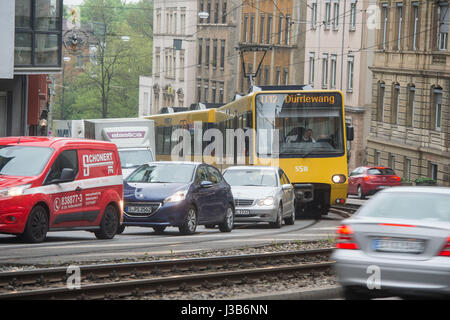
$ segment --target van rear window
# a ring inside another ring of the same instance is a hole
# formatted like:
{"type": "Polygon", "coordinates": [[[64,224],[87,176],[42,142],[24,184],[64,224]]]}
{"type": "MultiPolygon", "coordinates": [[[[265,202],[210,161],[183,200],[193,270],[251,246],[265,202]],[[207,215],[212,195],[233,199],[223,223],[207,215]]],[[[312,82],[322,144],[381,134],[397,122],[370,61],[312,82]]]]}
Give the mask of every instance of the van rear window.
{"type": "Polygon", "coordinates": [[[17,176],[35,176],[40,174],[49,160],[54,151],[54,148],[29,146],[13,145],[0,145],[0,175],[17,176]]]}

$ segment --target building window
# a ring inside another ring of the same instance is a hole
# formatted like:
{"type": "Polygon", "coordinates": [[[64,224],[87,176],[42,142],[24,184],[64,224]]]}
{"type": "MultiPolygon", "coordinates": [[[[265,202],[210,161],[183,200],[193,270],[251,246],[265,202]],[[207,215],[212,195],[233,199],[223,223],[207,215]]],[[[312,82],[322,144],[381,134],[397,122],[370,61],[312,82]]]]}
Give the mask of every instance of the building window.
{"type": "Polygon", "coordinates": [[[317,4],[315,1],[311,3],[311,29],[316,29],[317,17],[317,4]]]}
{"type": "Polygon", "coordinates": [[[413,85],[409,85],[408,90],[408,101],[406,119],[406,125],[410,127],[414,127],[414,123],[415,103],[415,86],[413,85]]]}
{"type": "Polygon", "coordinates": [[[430,163],[431,178],[436,181],[438,180],[438,165],[433,163],[430,163]]]}
{"type": "Polygon", "coordinates": [[[207,21],[208,25],[211,21],[211,0],[208,0],[207,6],[207,10],[208,14],[207,21]]]}
{"type": "Polygon", "coordinates": [[[381,37],[382,35],[381,47],[384,51],[385,50],[387,49],[387,45],[388,25],[389,11],[388,3],[382,3],[382,22],[381,37]]]}
{"type": "Polygon", "coordinates": [[[278,34],[278,44],[282,44],[282,40],[283,26],[283,15],[280,15],[279,17],[278,34]]]}
{"type": "Polygon", "coordinates": [[[218,42],[217,44],[218,40],[216,39],[214,39],[213,42],[213,58],[212,65],[214,69],[217,67],[218,58],[217,53],[218,55],[218,42]]]}
{"type": "Polygon", "coordinates": [[[349,56],[348,58],[347,73],[347,92],[352,92],[353,88],[353,84],[354,66],[354,58],[353,56],[349,56]]]}
{"type": "Polygon", "coordinates": [[[265,16],[266,15],[262,14],[260,16],[260,30],[259,41],[260,43],[264,43],[264,29],[265,23],[264,25],[265,16]]]}
{"type": "Polygon", "coordinates": [[[272,30],[272,19],[273,19],[271,14],[269,14],[268,17],[267,21],[267,25],[266,42],[267,44],[271,43],[272,35],[271,36],[272,30]]]}
{"type": "Polygon", "coordinates": [[[290,44],[290,26],[291,20],[290,15],[288,15],[286,16],[285,27],[285,44],[288,45],[290,44]]]}
{"type": "Polygon", "coordinates": [[[265,66],[264,77],[264,85],[269,85],[270,83],[270,71],[268,66],[265,66]]]}
{"type": "Polygon", "coordinates": [[[330,0],[327,0],[325,4],[325,26],[324,24],[325,30],[329,29],[331,21],[331,5],[330,0]]]}
{"type": "Polygon", "coordinates": [[[181,51],[180,52],[180,64],[179,79],[180,81],[184,81],[185,62],[184,51],[185,50],[183,50],[181,51]]]}
{"type": "Polygon", "coordinates": [[[413,31],[412,38],[412,50],[417,50],[418,48],[419,20],[419,3],[417,2],[413,2],[412,5],[412,33],[413,31]]]}
{"type": "Polygon", "coordinates": [[[328,86],[328,54],[323,54],[322,59],[322,88],[327,88],[328,86]]]}
{"type": "Polygon", "coordinates": [[[198,66],[201,66],[202,64],[202,40],[200,37],[199,41],[198,50],[198,66]]]}
{"type": "Polygon", "coordinates": [[[284,85],[288,85],[289,83],[289,73],[288,68],[284,68],[284,85]]]}
{"type": "MultiPolygon", "coordinates": [[[[208,85],[207,85],[205,85],[204,88],[204,97],[203,99],[205,103],[208,103],[208,92],[209,90],[208,85]]],[[[205,82],[206,84],[209,82],[206,79],[205,82]]]]}
{"type": "Polygon", "coordinates": [[[276,85],[280,85],[281,83],[281,69],[280,67],[276,67],[276,85]]]}
{"type": "Polygon", "coordinates": [[[379,151],[375,151],[376,165],[381,165],[381,152],[379,151]]]}
{"type": "Polygon", "coordinates": [[[331,64],[330,81],[330,85],[331,89],[335,89],[336,87],[336,62],[337,56],[335,55],[331,55],[330,60],[331,58],[331,64]]]}
{"type": "Polygon", "coordinates": [[[377,121],[382,122],[384,122],[384,106],[385,90],[385,86],[384,82],[380,82],[379,85],[378,89],[377,110],[377,121]]]}
{"type": "Polygon", "coordinates": [[[197,80],[197,102],[200,102],[201,100],[201,81],[199,80],[197,80]]]}
{"type": "Polygon", "coordinates": [[[402,33],[403,21],[403,4],[401,3],[397,3],[397,45],[397,50],[400,50],[401,48],[402,33]]]}
{"type": "Polygon", "coordinates": [[[16,0],[15,5],[15,43],[14,66],[36,66],[57,67],[61,66],[62,28],[62,0],[16,0]]]}
{"type": "Polygon", "coordinates": [[[217,24],[219,23],[219,1],[216,0],[215,5],[214,19],[214,23],[217,24]]]}
{"type": "Polygon", "coordinates": [[[409,158],[405,158],[404,165],[404,177],[406,180],[407,181],[411,181],[411,159],[409,158]]]}
{"type": "Polygon", "coordinates": [[[356,11],[357,13],[356,4],[356,0],[352,0],[350,6],[350,30],[352,31],[356,30],[356,11]]]}
{"type": "Polygon", "coordinates": [[[333,5],[333,29],[336,30],[338,29],[339,21],[339,2],[335,1],[333,5]]]}
{"type": "Polygon", "coordinates": [[[315,67],[315,53],[313,52],[309,54],[309,84],[314,85],[314,81],[315,67]]]}
{"type": "Polygon", "coordinates": [[[243,41],[244,43],[247,42],[248,36],[247,38],[248,28],[248,18],[249,20],[248,14],[245,14],[244,17],[243,35],[243,41]]]}
{"type": "Polygon", "coordinates": [[[434,129],[438,131],[442,130],[441,129],[442,105],[442,89],[440,88],[434,88],[433,91],[433,102],[434,107],[432,109],[434,117],[434,129]]]}
{"type": "Polygon", "coordinates": [[[220,67],[223,71],[224,68],[225,54],[225,40],[221,40],[221,54],[220,67]]]}
{"type": "Polygon", "coordinates": [[[250,29],[249,42],[252,43],[254,42],[254,33],[255,19],[255,15],[253,14],[251,14],[250,21],[250,25],[249,27],[250,29]]]}
{"type": "Polygon", "coordinates": [[[216,82],[212,82],[211,102],[214,103],[216,103],[216,82]]]}
{"type": "Polygon", "coordinates": [[[223,0],[222,9],[222,23],[226,24],[227,12],[227,2],[224,0],[223,0]]]}
{"type": "Polygon", "coordinates": [[[205,45],[205,59],[204,63],[205,67],[209,68],[210,58],[210,39],[205,39],[206,44],[205,45]]]}
{"type": "Polygon", "coordinates": [[[391,154],[389,154],[388,164],[388,168],[389,167],[395,171],[395,155],[391,154]]]}
{"type": "Polygon", "coordinates": [[[394,124],[398,124],[399,110],[400,89],[400,85],[399,84],[395,84],[393,85],[392,102],[392,106],[391,123],[394,124]]]}
{"type": "Polygon", "coordinates": [[[444,3],[439,5],[439,28],[438,45],[438,49],[444,51],[446,51],[448,47],[448,36],[449,24],[448,3],[444,3]]]}
{"type": "Polygon", "coordinates": [[[219,95],[219,103],[223,103],[224,101],[224,93],[223,84],[220,84],[219,95]]]}

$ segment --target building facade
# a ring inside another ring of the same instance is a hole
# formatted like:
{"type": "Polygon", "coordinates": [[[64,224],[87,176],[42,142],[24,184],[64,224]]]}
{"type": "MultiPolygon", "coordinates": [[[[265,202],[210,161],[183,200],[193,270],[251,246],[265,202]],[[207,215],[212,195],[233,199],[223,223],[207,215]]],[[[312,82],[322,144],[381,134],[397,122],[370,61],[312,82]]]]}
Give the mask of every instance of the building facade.
{"type": "Polygon", "coordinates": [[[244,53],[243,60],[240,55],[238,60],[239,80],[238,91],[242,94],[247,92],[249,88],[249,79],[245,77],[252,72],[255,76],[254,85],[285,85],[304,84],[304,70],[305,30],[306,5],[304,1],[282,0],[267,1],[263,0],[253,0],[243,3],[240,27],[240,38],[239,45],[244,46],[252,46],[260,50],[268,49],[264,57],[264,51],[250,52],[244,53]],[[256,73],[260,64],[257,76],[256,73]]]}
{"type": "Polygon", "coordinates": [[[196,102],[216,104],[222,104],[231,101],[234,97],[236,93],[236,75],[237,55],[236,47],[238,43],[239,35],[239,27],[240,13],[242,9],[242,2],[235,0],[198,0],[198,21],[196,37],[197,41],[196,51],[197,57],[197,65],[195,74],[196,78],[195,83],[196,84],[195,91],[196,102]]]}
{"type": "Polygon", "coordinates": [[[348,147],[350,152],[349,165],[349,170],[367,163],[365,151],[366,145],[365,137],[369,134],[372,74],[368,67],[373,63],[373,47],[375,40],[375,26],[371,26],[368,22],[370,1],[342,0],[308,0],[306,39],[306,43],[304,59],[305,65],[304,71],[305,81],[315,89],[319,90],[326,89],[341,90],[344,95],[346,122],[354,127],[355,138],[348,147]]]}
{"type": "Polygon", "coordinates": [[[153,67],[151,79],[141,79],[140,84],[141,92],[139,115],[157,114],[163,107],[176,107],[188,105],[195,102],[196,41],[198,4],[197,0],[171,1],[155,0],[154,5],[153,42],[153,67]],[[151,89],[147,86],[151,82],[151,89]]]}
{"type": "Polygon", "coordinates": [[[48,74],[61,72],[62,22],[62,14],[63,0],[15,0],[15,1],[0,1],[0,37],[3,41],[0,51],[0,136],[42,135],[47,134],[46,130],[49,107],[48,74]]]}
{"type": "Polygon", "coordinates": [[[449,1],[401,1],[387,0],[377,2],[380,13],[380,24],[377,36],[377,44],[373,66],[372,105],[372,117],[367,145],[368,162],[372,165],[386,165],[392,167],[404,180],[413,181],[422,177],[432,178],[439,185],[450,186],[450,55],[448,35],[449,25],[449,1]]]}

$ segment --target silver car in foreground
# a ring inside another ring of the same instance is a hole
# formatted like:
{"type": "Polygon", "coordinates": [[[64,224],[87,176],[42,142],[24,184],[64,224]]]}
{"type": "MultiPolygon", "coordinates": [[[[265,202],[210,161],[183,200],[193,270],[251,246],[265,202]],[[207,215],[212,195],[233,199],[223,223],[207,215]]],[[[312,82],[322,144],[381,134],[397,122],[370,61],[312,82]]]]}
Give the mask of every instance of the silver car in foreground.
{"type": "Polygon", "coordinates": [[[281,228],[283,221],[288,225],[292,225],[295,223],[294,194],[293,188],[283,170],[277,167],[263,166],[234,166],[226,169],[223,173],[225,179],[231,187],[235,203],[235,222],[268,222],[273,228],[281,228]]]}
{"type": "Polygon", "coordinates": [[[395,187],[378,193],[362,207],[349,219],[344,220],[337,231],[336,244],[332,259],[336,261],[335,268],[339,283],[343,286],[345,297],[349,299],[364,299],[383,296],[417,297],[450,297],[450,188],[436,187],[395,187]]]}

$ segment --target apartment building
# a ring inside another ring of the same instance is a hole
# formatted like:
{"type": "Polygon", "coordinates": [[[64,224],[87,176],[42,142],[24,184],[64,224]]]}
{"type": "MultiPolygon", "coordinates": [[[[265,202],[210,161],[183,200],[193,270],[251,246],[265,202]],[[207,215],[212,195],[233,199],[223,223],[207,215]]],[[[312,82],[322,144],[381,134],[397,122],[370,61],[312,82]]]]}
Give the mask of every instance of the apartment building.
{"type": "Polygon", "coordinates": [[[195,88],[191,88],[195,91],[196,102],[215,104],[222,104],[231,101],[235,95],[236,91],[236,69],[238,52],[235,49],[238,43],[238,25],[243,2],[235,0],[198,0],[198,8],[199,12],[197,30],[196,36],[197,40],[196,52],[197,56],[197,65],[195,75],[195,88]]]}
{"type": "Polygon", "coordinates": [[[166,107],[176,107],[189,105],[195,101],[195,89],[194,91],[196,60],[196,43],[198,8],[198,0],[171,1],[155,0],[154,5],[153,42],[153,63],[152,78],[141,77],[141,82],[139,115],[146,115],[159,113],[160,109],[166,107]]]}
{"type": "Polygon", "coordinates": [[[305,82],[309,84],[315,89],[337,89],[343,92],[344,98],[346,122],[354,127],[355,133],[355,138],[348,147],[350,156],[349,165],[350,170],[367,162],[366,153],[366,138],[369,132],[370,117],[372,72],[368,68],[372,63],[374,54],[372,48],[375,41],[375,27],[368,24],[370,1],[342,0],[307,0],[308,7],[306,18],[306,33],[304,62],[305,82]]]}
{"type": "Polygon", "coordinates": [[[372,165],[387,165],[394,168],[398,174],[406,180],[413,181],[421,176],[435,179],[439,185],[450,186],[450,180],[450,56],[448,35],[449,25],[449,1],[407,0],[403,1],[385,0],[377,2],[380,13],[380,23],[377,35],[377,43],[374,60],[371,69],[373,73],[372,98],[372,119],[370,125],[370,134],[367,141],[368,162],[372,165]]]}
{"type": "Polygon", "coordinates": [[[261,50],[268,49],[264,57],[264,51],[250,52],[244,53],[243,62],[239,56],[238,67],[239,80],[238,92],[245,93],[249,90],[249,79],[244,76],[244,65],[246,75],[256,72],[259,65],[261,63],[260,69],[254,81],[254,85],[291,85],[304,83],[304,70],[305,28],[306,5],[305,1],[279,0],[270,1],[266,0],[251,0],[243,3],[241,16],[240,31],[240,45],[250,45],[261,50]]]}

